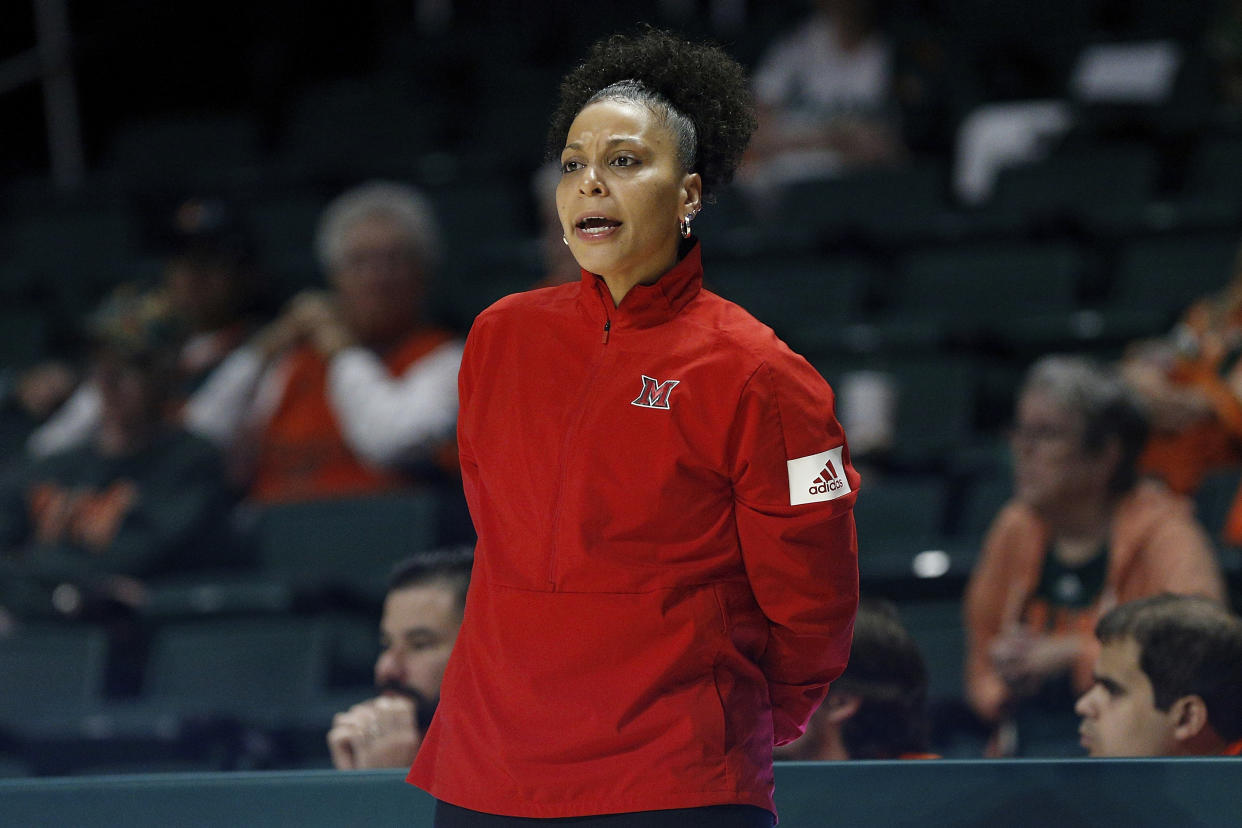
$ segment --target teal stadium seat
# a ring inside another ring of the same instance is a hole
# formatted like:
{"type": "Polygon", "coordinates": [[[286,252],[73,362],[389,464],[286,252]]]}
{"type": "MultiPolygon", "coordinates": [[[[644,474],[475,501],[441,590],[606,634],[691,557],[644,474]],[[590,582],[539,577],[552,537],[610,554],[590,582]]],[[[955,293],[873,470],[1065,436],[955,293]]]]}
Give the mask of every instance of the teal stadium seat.
{"type": "Polygon", "coordinates": [[[324,279],[314,248],[316,230],[327,200],[319,195],[300,193],[289,193],[255,200],[245,208],[246,220],[254,235],[259,258],[273,276],[277,293],[284,299],[301,290],[323,287],[324,279]]]}
{"type": "Polygon", "coordinates": [[[430,100],[411,100],[398,85],[383,78],[358,77],[323,82],[305,87],[294,102],[281,143],[279,162],[293,178],[350,185],[374,177],[410,177],[418,168],[419,159],[439,144],[438,132],[447,114],[430,100]]]}
{"type": "MultiPolygon", "coordinates": [[[[905,564],[916,553],[926,549],[938,548],[944,537],[946,494],[943,480],[939,477],[880,476],[864,481],[865,490],[858,498],[854,509],[861,560],[886,553],[896,553],[905,564]]],[[[909,577],[908,565],[902,573],[895,573],[903,577],[909,577]]]]}
{"type": "Polygon", "coordinates": [[[916,163],[905,166],[857,172],[835,178],[799,181],[782,188],[768,230],[776,241],[786,247],[805,248],[844,237],[884,235],[886,226],[896,223],[907,224],[927,221],[945,210],[945,174],[938,164],[931,163],[916,163]]]}
{"type": "Polygon", "coordinates": [[[30,625],[22,628],[12,635],[0,638],[0,730],[19,724],[28,717],[46,711],[81,712],[97,701],[103,694],[107,656],[107,640],[103,631],[92,627],[48,625],[30,625]]]}
{"type": "Polygon", "coordinates": [[[986,205],[987,210],[1018,214],[1033,222],[1062,221],[1082,221],[1098,211],[1149,200],[1153,196],[1159,160],[1153,147],[1141,145],[1101,146],[1059,151],[1042,160],[1010,166],[999,171],[993,196],[986,205]]]}
{"type": "Polygon", "coordinates": [[[321,693],[326,685],[327,664],[323,630],[311,618],[288,617],[276,618],[207,620],[163,625],[155,631],[146,676],[144,700],[185,714],[236,716],[249,721],[263,722],[279,719],[321,693]]]}
{"type": "Polygon", "coordinates": [[[0,254],[14,267],[27,271],[66,312],[83,313],[116,284],[133,278],[132,264],[137,254],[137,227],[133,217],[121,208],[25,215],[0,225],[0,254]]]}
{"type": "Polygon", "coordinates": [[[18,368],[35,363],[45,355],[49,344],[49,326],[43,312],[37,308],[14,306],[0,308],[0,370],[18,368]]]}
{"type": "Polygon", "coordinates": [[[1242,202],[1242,138],[1217,136],[1205,139],[1195,147],[1189,159],[1185,183],[1185,194],[1190,195],[1213,196],[1227,199],[1236,203],[1242,202]]]}
{"type": "Polygon", "coordinates": [[[957,599],[905,601],[898,604],[901,620],[916,642],[928,668],[929,684],[929,699],[933,701],[954,701],[962,698],[965,657],[965,631],[963,623],[961,602],[957,599]]]}
{"type": "Polygon", "coordinates": [[[259,164],[261,158],[258,126],[246,116],[205,114],[167,116],[124,122],[113,135],[103,163],[105,168],[121,176],[126,188],[145,192],[166,193],[179,197],[199,191],[219,192],[259,164]]]}
{"type": "Polygon", "coordinates": [[[836,341],[842,334],[843,327],[860,319],[867,287],[875,280],[875,269],[868,261],[857,258],[833,258],[808,254],[716,261],[705,263],[705,287],[736,303],[773,329],[798,350],[836,341]]]}
{"type": "Polygon", "coordinates": [[[275,579],[289,584],[297,591],[346,590],[372,599],[383,594],[392,565],[413,553],[436,547],[439,538],[440,498],[432,492],[401,493],[363,497],[319,500],[273,505],[263,507],[253,531],[254,552],[261,572],[275,579]]]}
{"type": "Polygon", "coordinates": [[[894,353],[864,357],[846,357],[839,354],[815,354],[810,360],[835,389],[843,388],[842,377],[852,370],[875,370],[890,374],[897,390],[895,435],[887,460],[898,469],[905,471],[944,470],[950,463],[955,453],[969,446],[974,439],[974,419],[979,397],[979,367],[976,360],[966,355],[927,353],[894,353]]]}
{"type": "Polygon", "coordinates": [[[931,249],[908,254],[899,261],[897,277],[888,292],[889,302],[884,315],[895,325],[920,319],[937,321],[952,333],[974,335],[985,333],[1003,337],[1012,322],[1038,314],[1071,313],[1077,308],[1081,283],[1088,268],[1088,259],[1077,246],[1067,243],[1034,244],[1021,242],[997,242],[950,248],[931,249]]]}
{"type": "Polygon", "coordinates": [[[1240,243],[1237,235],[1230,233],[1140,240],[1127,245],[1120,253],[1106,302],[1106,309],[1146,309],[1157,314],[1166,325],[1176,319],[1192,301],[1222,290],[1234,275],[1240,243]]]}

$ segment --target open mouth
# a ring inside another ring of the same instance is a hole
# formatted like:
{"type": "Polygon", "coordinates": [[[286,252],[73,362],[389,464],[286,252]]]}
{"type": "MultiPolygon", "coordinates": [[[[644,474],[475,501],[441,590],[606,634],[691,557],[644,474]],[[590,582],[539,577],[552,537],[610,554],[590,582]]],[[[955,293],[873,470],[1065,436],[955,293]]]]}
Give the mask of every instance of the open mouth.
{"type": "Polygon", "coordinates": [[[619,221],[602,216],[588,216],[579,220],[575,225],[580,234],[587,237],[600,236],[605,235],[621,225],[619,221]]]}

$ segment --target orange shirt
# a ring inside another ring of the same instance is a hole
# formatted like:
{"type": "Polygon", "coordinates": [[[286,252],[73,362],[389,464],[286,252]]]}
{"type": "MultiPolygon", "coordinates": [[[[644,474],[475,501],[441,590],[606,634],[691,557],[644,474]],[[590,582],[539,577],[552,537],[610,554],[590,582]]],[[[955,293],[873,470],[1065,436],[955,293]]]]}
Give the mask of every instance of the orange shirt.
{"type": "MultiPolygon", "coordinates": [[[[1154,483],[1143,483],[1120,500],[1113,514],[1104,589],[1100,598],[1088,608],[1071,612],[1059,625],[1064,633],[1077,632],[1083,645],[1071,672],[1071,682],[1078,693],[1090,686],[1098,644],[1093,633],[1095,621],[1111,606],[1166,591],[1182,594],[1202,594],[1221,601],[1225,596],[1224,580],[1211,543],[1193,515],[1192,503],[1154,483]]],[[[1047,526],[1030,508],[1013,501],[998,514],[988,532],[965,595],[964,615],[967,637],[966,694],[971,705],[984,719],[994,720],[1009,699],[1008,689],[992,665],[989,649],[995,637],[1012,624],[1048,624],[1032,600],[1041,576],[1049,538],[1047,526]]]]}
{"type": "MultiPolygon", "coordinates": [[[[293,353],[282,396],[259,441],[256,472],[250,491],[251,499],[264,503],[372,493],[398,488],[411,482],[398,473],[366,464],[349,448],[330,402],[327,385],[328,361],[308,345],[293,353]]],[[[380,358],[394,377],[399,376],[415,363],[448,340],[451,336],[443,330],[428,330],[414,334],[380,358]]]]}

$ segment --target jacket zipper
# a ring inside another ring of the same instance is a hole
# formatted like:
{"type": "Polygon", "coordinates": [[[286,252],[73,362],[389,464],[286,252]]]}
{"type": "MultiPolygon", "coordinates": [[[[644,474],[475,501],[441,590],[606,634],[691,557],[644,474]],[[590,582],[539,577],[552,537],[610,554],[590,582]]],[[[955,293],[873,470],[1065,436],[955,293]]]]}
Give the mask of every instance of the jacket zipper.
{"type": "MultiPolygon", "coordinates": [[[[548,572],[548,581],[552,591],[556,591],[557,579],[557,563],[559,547],[560,527],[563,508],[563,498],[569,458],[569,450],[574,437],[578,431],[586,410],[585,400],[594,385],[604,359],[605,353],[601,350],[583,386],[583,404],[579,405],[576,417],[565,433],[560,452],[560,465],[553,519],[553,530],[548,572]]],[[[611,319],[605,306],[605,318],[601,345],[607,345],[610,337],[611,319]]]]}

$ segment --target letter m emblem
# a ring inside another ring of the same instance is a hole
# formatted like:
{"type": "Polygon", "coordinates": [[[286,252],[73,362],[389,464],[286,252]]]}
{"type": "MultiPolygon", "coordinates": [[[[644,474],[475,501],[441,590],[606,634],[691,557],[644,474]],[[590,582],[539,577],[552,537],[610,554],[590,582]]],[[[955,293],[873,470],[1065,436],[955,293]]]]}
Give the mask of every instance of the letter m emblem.
{"type": "Polygon", "coordinates": [[[680,380],[668,380],[662,383],[643,374],[642,379],[643,387],[637,398],[631,402],[635,406],[659,409],[670,409],[669,398],[674,387],[679,384],[680,380]]]}

